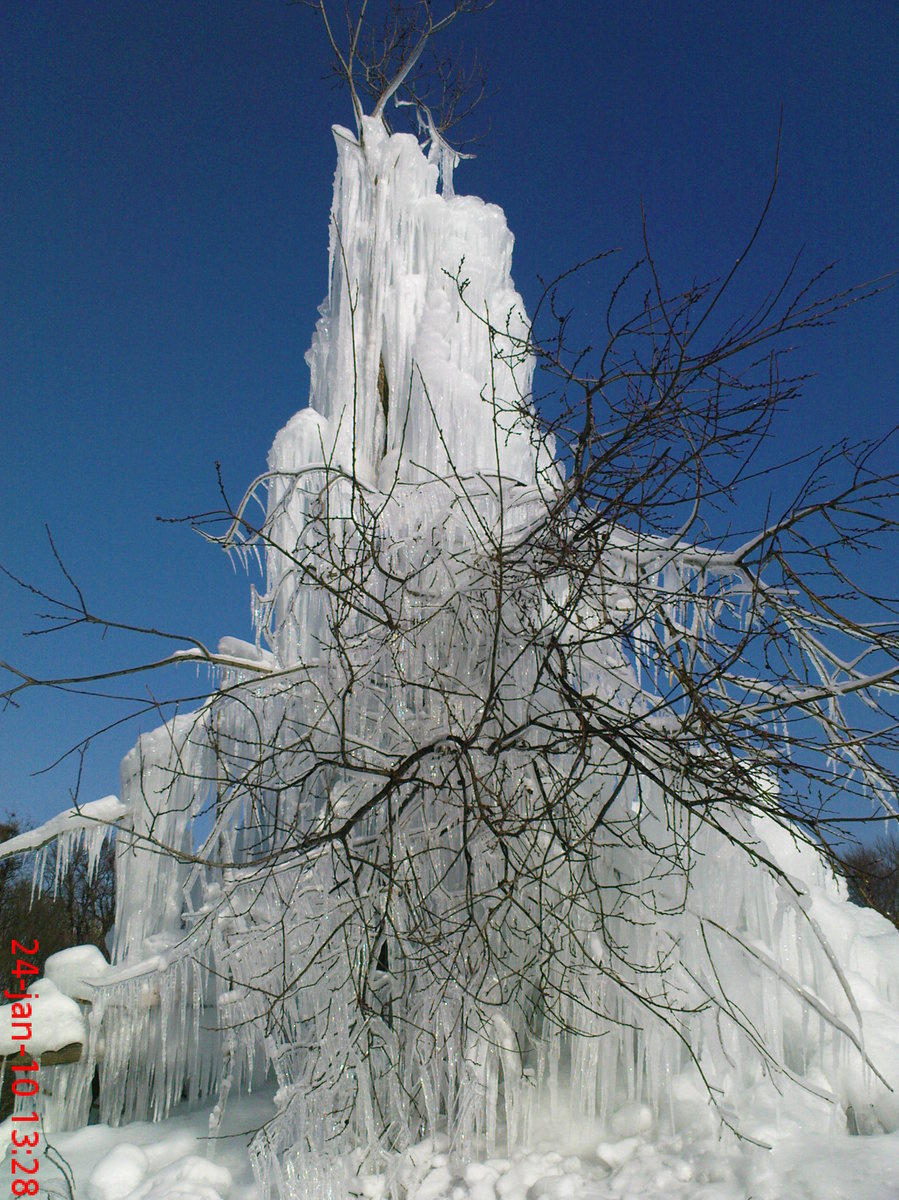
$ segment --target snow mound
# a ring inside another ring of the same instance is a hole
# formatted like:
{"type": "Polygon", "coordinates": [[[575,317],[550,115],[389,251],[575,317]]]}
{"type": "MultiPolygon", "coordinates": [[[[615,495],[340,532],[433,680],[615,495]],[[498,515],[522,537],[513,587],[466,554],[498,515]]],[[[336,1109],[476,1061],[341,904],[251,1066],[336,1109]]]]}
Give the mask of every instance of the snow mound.
{"type": "Polygon", "coordinates": [[[68,948],[48,957],[44,966],[45,978],[49,980],[65,995],[77,1000],[91,1001],[94,995],[95,987],[109,971],[110,967],[101,951],[93,943],[68,948]]]}
{"type": "Polygon", "coordinates": [[[122,1200],[144,1181],[149,1171],[149,1161],[146,1154],[141,1148],[130,1143],[125,1142],[118,1145],[98,1162],[89,1179],[87,1189],[89,1200],[122,1200]]]}
{"type": "Polygon", "coordinates": [[[195,1155],[188,1155],[155,1171],[151,1170],[150,1159],[143,1149],[129,1143],[121,1143],[98,1162],[91,1175],[87,1187],[88,1200],[226,1200],[232,1188],[232,1177],[228,1170],[195,1155]]]}
{"type": "Polygon", "coordinates": [[[0,1056],[14,1056],[22,1049],[27,1055],[38,1056],[47,1051],[56,1051],[72,1044],[86,1044],[88,1030],[78,1003],[65,994],[49,979],[44,978],[35,983],[28,991],[25,999],[0,1007],[0,1056]],[[23,1040],[22,1035],[29,1027],[31,1035],[23,1040]]]}
{"type": "MultiPolygon", "coordinates": [[[[653,1139],[638,1137],[600,1143],[598,1152],[588,1149],[575,1154],[571,1150],[572,1129],[557,1129],[552,1150],[545,1144],[536,1150],[463,1163],[454,1160],[437,1139],[427,1139],[403,1153],[393,1171],[407,1200],[619,1200],[620,1196],[648,1200],[745,1200],[739,1180],[746,1165],[741,1151],[725,1150],[710,1137],[689,1142],[675,1138],[653,1139]]],[[[350,1194],[360,1200],[377,1200],[388,1191],[390,1174],[369,1174],[350,1181],[350,1194]]],[[[629,1124],[639,1114],[631,1110],[629,1124]]]]}

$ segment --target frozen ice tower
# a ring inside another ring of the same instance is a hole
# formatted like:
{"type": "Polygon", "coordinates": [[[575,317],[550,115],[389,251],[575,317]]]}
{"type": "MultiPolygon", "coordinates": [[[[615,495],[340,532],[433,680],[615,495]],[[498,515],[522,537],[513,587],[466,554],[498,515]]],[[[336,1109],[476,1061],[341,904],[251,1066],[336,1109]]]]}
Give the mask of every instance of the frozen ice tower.
{"type": "MultiPolygon", "coordinates": [[[[342,128],[334,129],[338,158],[330,232],[329,293],[307,357],[312,379],[310,409],[327,423],[324,451],[367,486],[389,488],[393,481],[422,482],[457,474],[468,478],[482,471],[532,485],[536,478],[536,443],[526,415],[532,364],[525,352],[528,330],[522,302],[510,278],[512,239],[501,210],[476,198],[439,195],[437,164],[427,160],[412,135],[387,135],[380,121],[364,118],[362,143],[342,128]],[[495,353],[496,330],[508,332],[505,356],[495,353]]],[[[281,469],[306,465],[287,461],[289,438],[284,431],[276,441],[273,458],[281,469]]]]}
{"type": "MultiPolygon", "coordinates": [[[[539,438],[529,401],[533,364],[524,307],[510,276],[513,239],[501,210],[474,197],[440,194],[438,163],[427,158],[415,138],[405,133],[388,136],[380,119],[363,118],[360,139],[338,126],[334,130],[338,161],[330,226],[329,289],[307,358],[311,374],[310,402],[279,432],[269,456],[271,545],[282,548],[301,536],[323,467],[344,472],[367,498],[386,493],[400,502],[392,521],[404,524],[446,507],[451,494],[528,490],[530,500],[557,485],[551,447],[539,438]],[[309,485],[298,490],[294,480],[307,472],[309,485]]],[[[291,562],[273,548],[267,557],[269,593],[278,597],[271,630],[283,663],[303,652],[290,641],[312,633],[305,606],[290,615],[294,586],[282,578],[294,574],[291,562]]]]}
{"type": "Polygon", "coordinates": [[[607,631],[638,585],[683,598],[686,570],[670,547],[616,528],[601,530],[596,586],[580,585],[531,533],[563,511],[558,527],[575,540],[590,521],[565,500],[564,472],[534,413],[528,319],[511,279],[512,238],[500,208],[454,192],[417,140],[362,117],[359,136],[335,127],[337,162],[330,227],[329,287],[309,352],[310,402],[278,432],[264,473],[238,508],[223,542],[236,553],[260,553],[266,580],[253,596],[254,642],[221,639],[217,686],[204,705],[143,736],[122,765],[122,795],[38,830],[30,844],[58,836],[62,853],[86,838],[95,854],[107,822],[117,827],[117,918],[111,965],[92,969],[82,1061],[56,1068],[45,1109],[48,1128],[86,1122],[94,1072],[100,1070],[101,1121],[160,1118],[183,1098],[214,1097],[210,1129],[216,1135],[230,1093],[275,1080],[277,1115],[253,1143],[259,1179],[277,1195],[313,1200],[347,1193],[367,1173],[398,1197],[410,1148],[427,1136],[456,1158],[526,1142],[536,1113],[549,1112],[621,1129],[650,1120],[678,1130],[703,1122],[763,1140],[780,1119],[865,1131],[899,1128],[899,934],[877,915],[853,908],[816,853],[773,817],[710,805],[664,756],[665,709],[654,711],[652,665],[640,660],[638,627],[627,641],[607,631]],[[603,737],[589,737],[561,702],[585,695],[607,719],[603,737]]]}

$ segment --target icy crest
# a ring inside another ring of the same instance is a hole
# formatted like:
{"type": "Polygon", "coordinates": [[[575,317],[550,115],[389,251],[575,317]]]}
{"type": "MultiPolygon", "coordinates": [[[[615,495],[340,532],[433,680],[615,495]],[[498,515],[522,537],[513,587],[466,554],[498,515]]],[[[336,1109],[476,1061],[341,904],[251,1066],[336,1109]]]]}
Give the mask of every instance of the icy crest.
{"type": "MultiPolygon", "coordinates": [[[[438,170],[410,134],[387,136],[380,121],[365,119],[361,142],[340,126],[334,129],[338,157],[330,233],[329,290],[307,359],[312,377],[310,407],[328,422],[327,455],[366,484],[391,483],[394,469],[403,481],[425,481],[457,472],[467,477],[477,473],[500,474],[523,483],[534,483],[537,457],[526,417],[533,363],[525,351],[529,327],[510,275],[513,240],[501,209],[474,197],[438,195],[438,170]],[[500,359],[491,343],[488,321],[499,331],[508,331],[507,358],[500,359]]],[[[295,470],[307,465],[302,459],[291,464],[295,470]]],[[[277,441],[275,453],[285,459],[277,441]]]]}

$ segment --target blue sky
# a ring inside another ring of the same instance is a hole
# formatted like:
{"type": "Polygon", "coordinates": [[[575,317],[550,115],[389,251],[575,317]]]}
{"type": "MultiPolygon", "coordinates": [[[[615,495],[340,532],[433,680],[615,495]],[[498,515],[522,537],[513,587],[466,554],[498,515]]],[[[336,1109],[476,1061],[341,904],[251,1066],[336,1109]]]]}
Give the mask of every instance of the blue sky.
{"type": "MultiPolygon", "coordinates": [[[[53,0],[5,5],[0,42],[0,248],[2,300],[0,485],[5,526],[0,562],[50,592],[65,591],[43,531],[46,525],[94,610],[126,622],[188,633],[214,646],[221,635],[250,636],[247,577],[185,527],[156,521],[217,507],[216,461],[233,498],[261,471],[274,433],[307,399],[308,375],[303,359],[326,285],[328,208],[334,161],[329,125],[352,122],[347,96],[324,77],[328,59],[320,32],[307,10],[283,0],[53,0]]],[[[643,202],[658,263],[674,287],[727,270],[755,221],[770,183],[781,106],[784,116],[780,184],[753,270],[769,284],[803,245],[809,271],[837,259],[836,287],[876,277],[899,266],[895,212],[899,14],[888,2],[567,3],[502,0],[460,30],[486,61],[492,93],[480,111],[487,138],[456,174],[456,188],[501,204],[516,238],[514,280],[531,305],[545,277],[604,247],[639,254],[643,202]]],[[[785,456],[840,436],[869,436],[897,420],[896,293],[845,314],[834,327],[801,340],[796,364],[818,373],[776,434],[785,456]]],[[[75,764],[34,777],[70,744],[122,714],[100,701],[32,693],[19,710],[0,714],[0,815],[10,808],[37,822],[69,803],[75,764]]],[[[70,674],[156,654],[158,648],[94,631],[23,640],[38,604],[0,580],[0,654],[41,675],[70,674]]],[[[118,762],[140,728],[132,723],[95,739],[83,774],[82,800],[118,790],[118,762]]],[[[135,679],[133,694],[149,699],[206,687],[192,669],[178,678],[135,679]]],[[[603,293],[587,286],[577,298],[586,324],[603,314],[603,293]]]]}

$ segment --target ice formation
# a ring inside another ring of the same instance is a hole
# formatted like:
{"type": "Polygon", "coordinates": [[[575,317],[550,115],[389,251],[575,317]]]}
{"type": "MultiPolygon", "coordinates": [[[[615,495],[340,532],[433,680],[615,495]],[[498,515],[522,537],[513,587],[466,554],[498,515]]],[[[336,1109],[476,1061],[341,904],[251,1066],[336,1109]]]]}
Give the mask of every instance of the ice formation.
{"type": "MultiPolygon", "coordinates": [[[[421,1137],[444,1140],[450,1154],[525,1140],[536,1108],[602,1119],[618,1137],[648,1118],[678,1124],[686,1111],[760,1137],[782,1109],[867,1130],[897,1128],[899,935],[876,915],[852,908],[817,856],[772,820],[722,812],[713,823],[672,805],[652,778],[636,779],[608,746],[575,772],[569,747],[540,758],[508,730],[538,728],[544,693],[535,631],[570,583],[517,568],[512,549],[557,505],[564,479],[531,408],[527,318],[510,276],[512,240],[501,209],[439,187],[439,170],[415,140],[363,117],[360,137],[338,128],[328,292],[310,349],[311,401],[277,435],[269,457],[262,529],[251,528],[251,492],[225,539],[233,549],[264,553],[266,592],[253,595],[256,644],[223,638],[220,686],[206,704],[143,737],[122,765],[122,802],[103,818],[117,823],[117,917],[111,964],[93,989],[87,1054],[46,1100],[48,1125],[85,1121],[92,1073],[100,1067],[102,1121],[164,1116],[181,1097],[215,1096],[213,1135],[230,1094],[276,1077],[278,1116],[254,1142],[259,1177],[283,1196],[333,1196],[362,1167],[395,1191],[421,1137]],[[565,789],[571,819],[604,831],[585,858],[567,853],[566,830],[527,820],[542,792],[565,789]],[[520,814],[524,831],[514,843],[491,833],[491,805],[508,830],[520,814]],[[506,727],[478,726],[488,693],[506,727]]],[[[618,706],[639,705],[644,681],[639,655],[603,635],[603,613],[587,604],[559,632],[577,687],[618,706]]],[[[625,607],[637,576],[628,534],[609,531],[607,605],[625,607]]],[[[649,574],[661,590],[676,564],[662,549],[649,574]]],[[[54,833],[83,836],[88,822],[73,819],[54,833]]]]}

